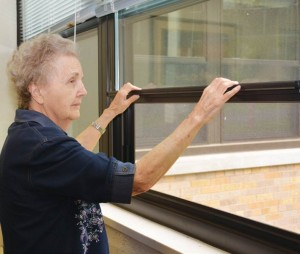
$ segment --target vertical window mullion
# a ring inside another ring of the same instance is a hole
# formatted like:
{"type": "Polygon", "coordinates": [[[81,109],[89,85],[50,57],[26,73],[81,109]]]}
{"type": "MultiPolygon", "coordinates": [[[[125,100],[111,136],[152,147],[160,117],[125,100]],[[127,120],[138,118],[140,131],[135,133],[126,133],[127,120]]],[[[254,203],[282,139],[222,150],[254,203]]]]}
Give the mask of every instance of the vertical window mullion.
{"type": "MultiPolygon", "coordinates": [[[[107,95],[109,91],[115,91],[115,57],[114,18],[114,14],[111,14],[102,18],[100,24],[98,28],[99,40],[99,85],[99,115],[106,109],[112,99],[107,95]]],[[[114,148],[112,144],[116,142],[113,139],[114,125],[115,121],[109,127],[106,134],[101,139],[99,143],[99,150],[111,156],[114,148]]],[[[119,117],[115,120],[118,121],[119,117]]]]}

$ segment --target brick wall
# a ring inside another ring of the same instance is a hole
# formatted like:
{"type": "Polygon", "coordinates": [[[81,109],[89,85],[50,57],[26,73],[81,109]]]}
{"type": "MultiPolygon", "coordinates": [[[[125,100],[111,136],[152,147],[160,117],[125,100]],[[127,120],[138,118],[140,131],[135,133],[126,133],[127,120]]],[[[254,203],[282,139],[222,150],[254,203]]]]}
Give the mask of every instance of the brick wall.
{"type": "Polygon", "coordinates": [[[164,176],[152,189],[199,203],[251,219],[299,233],[300,233],[300,165],[285,165],[281,166],[256,168],[212,172],[184,175],[164,176]]]}

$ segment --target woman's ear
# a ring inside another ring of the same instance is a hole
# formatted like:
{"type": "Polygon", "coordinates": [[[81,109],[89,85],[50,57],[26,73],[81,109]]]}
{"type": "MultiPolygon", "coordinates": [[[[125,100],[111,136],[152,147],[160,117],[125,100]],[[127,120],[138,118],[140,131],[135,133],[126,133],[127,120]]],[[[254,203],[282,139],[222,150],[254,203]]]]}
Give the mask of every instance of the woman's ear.
{"type": "Polygon", "coordinates": [[[39,86],[32,82],[32,83],[29,84],[28,89],[29,93],[30,93],[33,100],[39,104],[43,104],[44,101],[40,91],[39,86]]]}

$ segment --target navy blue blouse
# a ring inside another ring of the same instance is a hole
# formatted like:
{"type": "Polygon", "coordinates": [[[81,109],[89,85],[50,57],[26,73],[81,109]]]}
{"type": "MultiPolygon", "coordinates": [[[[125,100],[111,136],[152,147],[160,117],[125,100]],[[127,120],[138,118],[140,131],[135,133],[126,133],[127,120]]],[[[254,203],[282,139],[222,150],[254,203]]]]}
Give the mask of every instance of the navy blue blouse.
{"type": "Polygon", "coordinates": [[[112,157],[108,158],[105,154],[101,153],[96,154],[85,149],[75,139],[70,137],[52,121],[43,114],[30,110],[16,110],[15,122],[9,128],[7,137],[0,156],[0,219],[3,233],[5,253],[108,253],[108,243],[99,203],[104,202],[130,203],[132,191],[135,168],[134,164],[121,162],[112,157]]]}

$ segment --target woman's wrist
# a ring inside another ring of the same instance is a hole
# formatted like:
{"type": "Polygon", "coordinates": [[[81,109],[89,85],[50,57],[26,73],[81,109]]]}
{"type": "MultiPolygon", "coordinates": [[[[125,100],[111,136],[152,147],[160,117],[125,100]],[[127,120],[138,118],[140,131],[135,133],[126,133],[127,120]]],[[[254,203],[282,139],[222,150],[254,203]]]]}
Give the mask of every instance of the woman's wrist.
{"type": "Polygon", "coordinates": [[[103,112],[103,114],[111,120],[113,120],[118,114],[116,111],[110,108],[106,108],[103,112]]]}
{"type": "Polygon", "coordinates": [[[106,128],[110,122],[114,119],[116,115],[114,111],[109,109],[110,108],[105,109],[99,118],[94,121],[99,124],[102,128],[106,128]]]}

